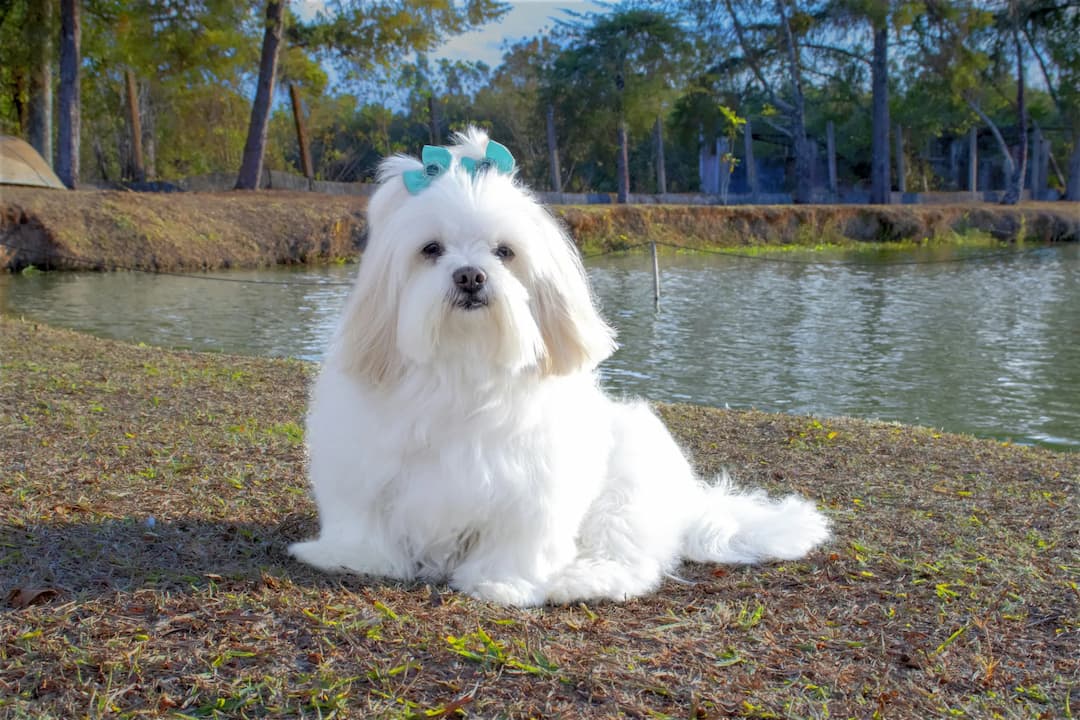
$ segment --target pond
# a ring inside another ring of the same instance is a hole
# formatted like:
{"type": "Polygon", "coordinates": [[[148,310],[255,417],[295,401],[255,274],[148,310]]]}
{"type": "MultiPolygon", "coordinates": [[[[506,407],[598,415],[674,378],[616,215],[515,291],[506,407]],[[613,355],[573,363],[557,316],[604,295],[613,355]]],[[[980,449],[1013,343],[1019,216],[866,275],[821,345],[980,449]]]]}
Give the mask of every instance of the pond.
{"type": "MultiPolygon", "coordinates": [[[[649,399],[830,416],[845,415],[889,420],[1080,451],[1080,245],[1028,246],[1013,249],[945,247],[728,256],[713,254],[660,254],[662,302],[654,309],[651,258],[646,254],[614,255],[587,259],[590,276],[606,315],[619,331],[621,349],[601,367],[603,382],[613,393],[639,395],[649,399]]],[[[171,347],[318,360],[332,331],[356,266],[287,268],[180,276],[133,273],[48,273],[0,276],[0,311],[105,336],[171,347]]]]}

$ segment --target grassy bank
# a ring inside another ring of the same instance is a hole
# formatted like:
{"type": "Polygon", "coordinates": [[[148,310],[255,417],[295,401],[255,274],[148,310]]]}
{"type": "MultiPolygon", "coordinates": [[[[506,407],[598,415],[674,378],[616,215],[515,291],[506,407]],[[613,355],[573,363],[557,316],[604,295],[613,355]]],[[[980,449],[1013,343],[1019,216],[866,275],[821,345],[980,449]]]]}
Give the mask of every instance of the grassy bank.
{"type": "Polygon", "coordinates": [[[555,208],[555,212],[563,218],[580,246],[590,253],[622,249],[650,240],[693,248],[843,245],[858,243],[949,241],[956,237],[976,233],[1001,241],[1067,242],[1080,240],[1080,205],[1057,203],[1036,203],[1013,207],[990,205],[863,206],[847,205],[789,206],[596,206],[555,208]]]}
{"type": "MultiPolygon", "coordinates": [[[[357,256],[364,229],[365,198],[282,192],[183,193],[155,194],[106,191],[66,191],[5,187],[0,189],[0,267],[18,269],[32,263],[38,267],[166,270],[264,266],[282,263],[326,261],[357,256]]],[[[596,252],[623,249],[651,240],[696,248],[838,244],[862,242],[944,240],[973,231],[1004,241],[1075,241],[1080,239],[1080,208],[1074,203],[1041,203],[1012,207],[988,205],[952,206],[625,206],[554,206],[583,251],[596,252]]]]}
{"type": "Polygon", "coordinates": [[[20,268],[30,264],[40,267],[70,269],[102,269],[129,268],[151,270],[206,269],[234,267],[261,267],[285,263],[316,262],[355,257],[363,234],[366,200],[358,197],[282,192],[186,193],[155,194],[112,191],[69,191],[11,187],[1,187],[0,200],[0,267],[20,268]]]}
{"type": "Polygon", "coordinates": [[[743,482],[814,497],[835,523],[836,540],[804,561],[752,568],[688,566],[656,595],[631,602],[519,611],[489,606],[438,588],[318,574],[288,560],[283,548],[315,530],[314,509],[305,492],[302,418],[312,367],[296,362],[165,351],[102,340],[0,316],[0,601],[0,717],[430,717],[1069,717],[1080,704],[1076,642],[1080,614],[1077,497],[1080,457],[888,424],[665,405],[661,413],[706,474],[728,467],[743,482]]]}

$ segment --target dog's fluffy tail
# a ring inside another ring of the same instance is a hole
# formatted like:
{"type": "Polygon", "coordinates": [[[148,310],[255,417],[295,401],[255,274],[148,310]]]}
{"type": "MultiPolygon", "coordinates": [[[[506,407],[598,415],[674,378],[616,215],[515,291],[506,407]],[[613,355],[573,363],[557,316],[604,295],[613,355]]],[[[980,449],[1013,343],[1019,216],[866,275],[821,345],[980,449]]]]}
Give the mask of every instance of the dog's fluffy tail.
{"type": "Polygon", "coordinates": [[[744,492],[737,490],[727,476],[723,474],[713,486],[703,489],[704,497],[692,516],[683,540],[683,554],[688,559],[700,562],[729,563],[753,563],[769,560],[791,560],[803,557],[815,547],[828,539],[830,535],[828,519],[816,509],[814,504],[796,495],[792,495],[776,500],[768,498],[763,491],[744,492]]]}

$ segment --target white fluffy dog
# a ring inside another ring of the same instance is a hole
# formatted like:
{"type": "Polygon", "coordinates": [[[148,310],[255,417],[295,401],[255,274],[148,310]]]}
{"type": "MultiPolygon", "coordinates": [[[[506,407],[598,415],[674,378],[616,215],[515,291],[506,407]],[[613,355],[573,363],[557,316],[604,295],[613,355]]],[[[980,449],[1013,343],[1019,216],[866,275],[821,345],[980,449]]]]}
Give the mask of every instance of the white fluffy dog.
{"type": "Polygon", "coordinates": [[[795,496],[772,501],[760,493],[738,493],[723,479],[711,486],[698,478],[664,426],[644,402],[618,402],[601,393],[595,369],[614,349],[613,332],[598,313],[579,256],[561,227],[513,177],[513,157],[479,131],[471,130],[449,148],[425,148],[424,162],[400,156],[384,160],[369,208],[369,240],[345,314],[313,392],[307,426],[311,482],[321,521],[319,538],[290,546],[293,556],[318,568],[399,578],[443,581],[477,598],[517,607],[603,598],[620,600],[652,591],[681,560],[740,563],[799,558],[829,537],[827,520],[808,502],[795,496]]]}

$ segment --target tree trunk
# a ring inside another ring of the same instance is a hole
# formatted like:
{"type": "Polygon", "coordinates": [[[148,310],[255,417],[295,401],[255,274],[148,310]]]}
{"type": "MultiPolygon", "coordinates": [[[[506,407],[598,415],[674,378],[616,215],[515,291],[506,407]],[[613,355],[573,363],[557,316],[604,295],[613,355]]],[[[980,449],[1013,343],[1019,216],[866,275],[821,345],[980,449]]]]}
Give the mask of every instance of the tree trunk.
{"type": "Polygon", "coordinates": [[[759,187],[753,148],[753,135],[751,123],[748,118],[744,127],[744,161],[746,169],[746,175],[748,187],[752,202],[756,203],[759,199],[759,187]]]}
{"type": "Polygon", "coordinates": [[[1039,124],[1033,122],[1031,146],[1029,153],[1030,196],[1032,200],[1040,200],[1045,193],[1047,188],[1049,164],[1046,158],[1048,141],[1044,139],[1039,124]]]}
{"type": "Polygon", "coordinates": [[[92,147],[98,168],[98,172],[102,180],[107,183],[110,182],[108,163],[101,145],[99,138],[95,137],[92,142],[92,147]]]}
{"type": "Polygon", "coordinates": [[[52,135],[53,113],[52,77],[53,45],[53,3],[47,0],[29,3],[27,23],[32,33],[32,64],[29,93],[28,124],[28,140],[50,167],[53,163],[53,140],[52,135]]]}
{"type": "Polygon", "coordinates": [[[1018,26],[1020,21],[1014,17],[1014,25],[1013,30],[1017,64],[1017,103],[1019,134],[1018,156],[1009,185],[1001,201],[1002,204],[1010,205],[1017,204],[1021,198],[1026,172],[1028,149],[1026,101],[1025,95],[1023,51],[1018,26]]]}
{"type": "Polygon", "coordinates": [[[628,151],[628,143],[626,121],[620,117],[617,130],[618,140],[617,163],[618,186],[617,203],[624,204],[628,202],[629,186],[628,151]]]}
{"type": "Polygon", "coordinates": [[[285,8],[288,0],[268,0],[266,10],[266,27],[262,47],[259,74],[241,166],[235,189],[257,189],[261,179],[264,155],[280,47],[282,38],[285,8]]]}
{"type": "Polygon", "coordinates": [[[441,135],[439,125],[439,121],[437,113],[437,107],[433,93],[428,98],[429,122],[429,136],[431,145],[439,145],[441,142],[441,135]]]}
{"type": "Polygon", "coordinates": [[[658,116],[655,122],[654,130],[657,164],[656,168],[657,178],[657,193],[662,194],[667,194],[666,173],[666,167],[664,146],[663,123],[662,117],[658,116]]]}
{"type": "Polygon", "coordinates": [[[557,140],[554,116],[554,106],[549,103],[547,107],[546,116],[546,122],[547,140],[552,190],[557,193],[562,193],[561,173],[558,152],[557,140]]]}
{"type": "Polygon", "coordinates": [[[136,182],[144,182],[146,178],[142,139],[142,128],[136,79],[133,71],[126,69],[125,76],[126,94],[131,145],[131,156],[130,177],[136,182]]]}
{"type": "Polygon", "coordinates": [[[871,204],[889,204],[891,198],[889,132],[890,126],[888,88],[888,27],[883,22],[880,27],[875,27],[873,37],[872,74],[872,153],[871,176],[871,204]]]}
{"type": "Polygon", "coordinates": [[[142,138],[145,176],[149,182],[157,178],[156,165],[156,121],[154,107],[152,101],[152,93],[149,89],[140,95],[140,113],[142,128],[142,138]]]}
{"type": "Polygon", "coordinates": [[[977,192],[977,178],[978,158],[977,135],[977,128],[973,126],[969,131],[969,146],[968,169],[968,189],[974,196],[977,192]]]}
{"type": "Polygon", "coordinates": [[[777,0],[776,4],[787,46],[789,69],[791,75],[792,95],[792,133],[794,141],[795,165],[795,185],[794,202],[799,203],[812,203],[812,164],[810,143],[806,135],[805,118],[805,107],[798,48],[787,15],[786,0],[777,0]]]}
{"type": "Polygon", "coordinates": [[[1008,146],[1003,137],[999,129],[990,117],[984,113],[979,105],[969,100],[968,104],[986,124],[992,135],[995,139],[1002,154],[1006,169],[1007,176],[1011,176],[1014,173],[1015,163],[1008,146]]]}
{"type": "Polygon", "coordinates": [[[73,189],[78,185],[80,165],[80,102],[81,26],[79,12],[80,0],[61,0],[60,83],[58,103],[59,107],[56,172],[61,181],[69,188],[73,189]]]}
{"type": "Polygon", "coordinates": [[[313,180],[313,174],[312,161],[304,119],[303,110],[298,91],[295,84],[289,83],[289,92],[300,155],[302,172],[309,181],[313,180]]]}

